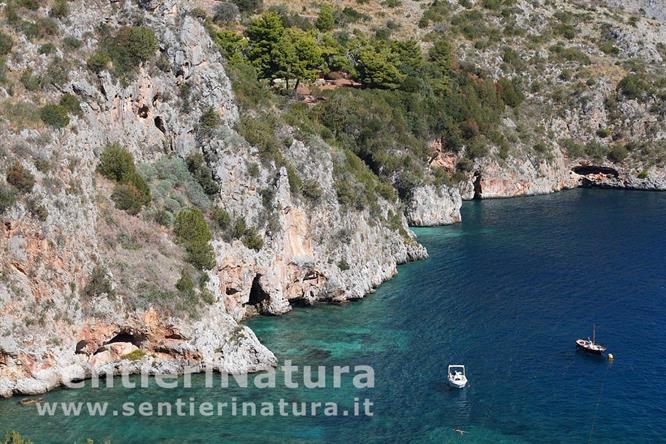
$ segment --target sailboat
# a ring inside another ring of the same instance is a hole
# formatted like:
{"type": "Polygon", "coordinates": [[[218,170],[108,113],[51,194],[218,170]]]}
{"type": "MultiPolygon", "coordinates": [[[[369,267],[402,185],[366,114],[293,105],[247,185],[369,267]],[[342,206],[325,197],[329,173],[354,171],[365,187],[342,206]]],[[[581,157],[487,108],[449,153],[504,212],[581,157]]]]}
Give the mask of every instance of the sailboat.
{"type": "Polygon", "coordinates": [[[589,353],[601,355],[602,353],[606,351],[606,347],[600,344],[596,343],[596,329],[593,324],[593,332],[592,339],[588,338],[589,339],[576,339],[576,347],[589,353]]]}

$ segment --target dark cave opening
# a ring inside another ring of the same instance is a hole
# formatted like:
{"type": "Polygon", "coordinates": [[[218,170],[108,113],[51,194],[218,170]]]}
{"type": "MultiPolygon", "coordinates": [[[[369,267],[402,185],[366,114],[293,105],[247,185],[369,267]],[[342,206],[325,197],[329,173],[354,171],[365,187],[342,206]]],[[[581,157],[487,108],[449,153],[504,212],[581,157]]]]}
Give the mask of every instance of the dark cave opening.
{"type": "Polygon", "coordinates": [[[262,276],[261,274],[257,274],[253,280],[249,297],[247,304],[250,305],[257,305],[262,302],[270,299],[270,295],[261,287],[260,280],[262,276]]]}
{"type": "Polygon", "coordinates": [[[143,106],[139,107],[138,112],[139,117],[143,118],[144,119],[148,117],[149,107],[146,105],[141,105],[143,106]]]}
{"type": "Polygon", "coordinates": [[[127,343],[131,343],[139,348],[144,341],[145,337],[142,335],[133,334],[129,332],[125,331],[121,331],[116,335],[112,338],[104,343],[106,345],[114,343],[124,342],[127,343]]]}
{"type": "Polygon", "coordinates": [[[155,117],[154,122],[155,126],[163,133],[166,134],[166,128],[164,122],[164,121],[160,116],[156,116],[158,117],[155,117]]]}
{"type": "Polygon", "coordinates": [[[473,199],[481,199],[482,195],[481,180],[481,173],[477,171],[474,175],[474,194],[473,199]]]}
{"type": "Polygon", "coordinates": [[[619,176],[618,171],[612,168],[608,167],[588,165],[577,166],[572,168],[572,171],[577,174],[585,176],[586,175],[597,174],[601,174],[610,175],[616,178],[619,176]]]}

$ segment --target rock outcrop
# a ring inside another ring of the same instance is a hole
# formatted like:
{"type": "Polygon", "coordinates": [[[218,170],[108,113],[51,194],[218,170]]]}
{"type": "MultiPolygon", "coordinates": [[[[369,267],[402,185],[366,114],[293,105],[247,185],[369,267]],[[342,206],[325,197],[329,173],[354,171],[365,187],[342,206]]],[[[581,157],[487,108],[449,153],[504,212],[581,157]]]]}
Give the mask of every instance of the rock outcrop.
{"type": "Polygon", "coordinates": [[[410,225],[419,226],[430,226],[443,225],[457,223],[461,221],[460,209],[462,204],[462,200],[460,192],[457,188],[443,186],[439,187],[431,185],[416,188],[406,209],[406,216],[410,225]]]}

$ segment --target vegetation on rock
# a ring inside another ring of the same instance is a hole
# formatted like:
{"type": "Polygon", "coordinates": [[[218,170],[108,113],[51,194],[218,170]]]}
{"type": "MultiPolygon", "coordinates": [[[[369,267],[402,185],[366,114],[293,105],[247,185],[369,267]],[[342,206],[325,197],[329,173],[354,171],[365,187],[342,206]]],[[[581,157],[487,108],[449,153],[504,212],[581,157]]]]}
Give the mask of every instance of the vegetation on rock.
{"type": "Polygon", "coordinates": [[[188,261],[198,269],[203,270],[212,269],[215,264],[215,260],[212,249],[209,243],[212,238],[212,234],[203,214],[199,209],[193,208],[184,208],[177,214],[174,225],[174,231],[177,237],[184,246],[188,254],[188,261]]]}

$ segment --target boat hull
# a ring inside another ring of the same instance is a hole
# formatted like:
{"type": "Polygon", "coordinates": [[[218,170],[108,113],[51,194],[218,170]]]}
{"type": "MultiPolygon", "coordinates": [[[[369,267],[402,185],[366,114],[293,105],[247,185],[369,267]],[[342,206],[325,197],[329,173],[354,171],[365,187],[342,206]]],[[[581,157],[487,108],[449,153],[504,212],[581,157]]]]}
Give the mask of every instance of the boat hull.
{"type": "Polygon", "coordinates": [[[448,383],[451,387],[459,389],[461,389],[465,387],[467,383],[467,380],[461,381],[454,381],[450,379],[448,379],[448,383]]]}
{"type": "Polygon", "coordinates": [[[585,346],[578,343],[576,343],[577,350],[578,349],[588,353],[598,355],[602,355],[604,351],[605,353],[605,348],[600,349],[596,348],[590,348],[585,346]]]}

